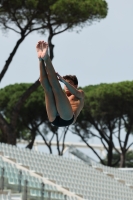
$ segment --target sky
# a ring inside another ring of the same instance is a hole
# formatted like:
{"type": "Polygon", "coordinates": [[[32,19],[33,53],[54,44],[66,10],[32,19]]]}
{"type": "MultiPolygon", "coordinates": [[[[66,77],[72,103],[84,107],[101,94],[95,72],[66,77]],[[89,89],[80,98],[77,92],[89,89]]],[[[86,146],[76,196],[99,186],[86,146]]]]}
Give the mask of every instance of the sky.
{"type": "MultiPolygon", "coordinates": [[[[53,40],[53,44],[55,45],[54,52],[54,57],[53,61],[52,61],[56,71],[62,76],[68,74],[77,75],[79,82],[79,86],[83,87],[89,85],[93,85],[103,83],[110,83],[124,81],[129,80],[129,81],[133,80],[133,28],[132,24],[133,16],[133,0],[107,0],[109,9],[107,17],[99,22],[94,22],[91,26],[87,26],[82,29],[79,34],[74,31],[67,31],[54,37],[53,40]]],[[[38,60],[35,47],[37,42],[41,40],[47,41],[47,35],[45,36],[35,33],[30,34],[20,46],[9,68],[0,84],[0,89],[10,84],[19,83],[32,83],[36,81],[39,76],[38,60]]],[[[0,63],[0,72],[3,67],[16,42],[19,37],[17,34],[10,31],[6,35],[1,32],[0,39],[0,52],[1,56],[0,63]]],[[[75,141],[75,137],[68,136],[68,140],[75,141]]]]}

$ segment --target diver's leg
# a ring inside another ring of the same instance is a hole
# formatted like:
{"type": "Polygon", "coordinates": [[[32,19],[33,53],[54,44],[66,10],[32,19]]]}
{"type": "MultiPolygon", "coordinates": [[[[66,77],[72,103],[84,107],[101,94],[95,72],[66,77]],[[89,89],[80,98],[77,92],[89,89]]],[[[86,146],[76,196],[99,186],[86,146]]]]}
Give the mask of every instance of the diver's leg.
{"type": "MultiPolygon", "coordinates": [[[[45,101],[47,113],[48,117],[50,122],[54,121],[57,115],[57,111],[56,107],[55,100],[51,85],[50,85],[47,74],[44,63],[44,61],[40,58],[39,62],[40,74],[40,80],[41,84],[44,89],[45,95],[45,101]]],[[[39,47],[40,49],[39,45],[40,46],[38,42],[36,49],[37,47],[38,58],[40,53],[39,47]]]]}
{"type": "Polygon", "coordinates": [[[48,45],[46,43],[42,43],[42,49],[43,47],[42,51],[43,51],[41,58],[42,57],[46,63],[47,70],[48,74],[47,73],[49,81],[52,88],[52,90],[54,94],[56,105],[57,110],[59,114],[62,119],[67,120],[71,119],[73,117],[73,113],[72,108],[68,99],[65,93],[64,93],[58,80],[54,69],[52,64],[50,58],[47,53],[48,45]]]}

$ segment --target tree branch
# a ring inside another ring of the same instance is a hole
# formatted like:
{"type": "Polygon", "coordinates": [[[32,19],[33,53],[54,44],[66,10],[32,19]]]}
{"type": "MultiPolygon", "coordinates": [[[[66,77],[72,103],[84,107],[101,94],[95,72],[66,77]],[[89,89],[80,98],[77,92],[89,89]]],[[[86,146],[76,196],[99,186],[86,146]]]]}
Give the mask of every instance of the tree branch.
{"type": "Polygon", "coordinates": [[[91,115],[89,115],[91,121],[93,125],[100,134],[104,139],[108,145],[109,142],[103,133],[98,127],[94,120],[93,119],[91,115]]]}
{"type": "Polygon", "coordinates": [[[59,133],[55,132],[57,144],[58,155],[61,155],[60,147],[59,146],[59,141],[58,134],[59,133]]]}
{"type": "Polygon", "coordinates": [[[64,128],[66,129],[65,130],[63,138],[63,143],[61,153],[62,156],[63,154],[64,149],[65,147],[65,143],[64,145],[65,141],[66,134],[69,128],[69,126],[64,128]]]}
{"type": "Polygon", "coordinates": [[[27,36],[32,32],[38,30],[40,30],[47,27],[44,27],[46,26],[42,27],[34,28],[26,33],[25,36],[27,36]]]}
{"type": "Polygon", "coordinates": [[[124,142],[125,140],[124,145],[124,150],[126,150],[126,148],[128,141],[131,130],[132,126],[130,124],[129,131],[128,129],[124,142]]]}
{"type": "MultiPolygon", "coordinates": [[[[98,154],[93,148],[93,147],[90,146],[86,141],[83,136],[79,133],[78,135],[81,137],[82,141],[84,141],[84,142],[94,153],[99,159],[104,166],[104,162],[103,161],[98,154]]],[[[71,131],[72,133],[77,135],[78,134],[74,132],[72,131],[71,131]]]]}
{"type": "MultiPolygon", "coordinates": [[[[0,112],[0,128],[2,132],[2,134],[3,134],[7,137],[9,124],[7,122],[4,118],[0,112]]],[[[7,139],[9,138],[5,138],[7,139]]]]}
{"type": "Polygon", "coordinates": [[[27,146],[25,147],[31,149],[32,149],[36,136],[36,127],[35,127],[31,124],[32,125],[31,134],[32,139],[31,140],[27,146]]]}
{"type": "Polygon", "coordinates": [[[108,152],[108,149],[104,143],[102,138],[101,136],[101,141],[103,145],[107,152],[108,152]]]}
{"type": "Polygon", "coordinates": [[[17,18],[15,14],[16,9],[14,12],[11,12],[11,9],[10,11],[13,16],[15,20],[14,20],[21,31],[23,30],[21,26],[20,27],[20,23],[19,23],[17,18]]]}
{"type": "Polygon", "coordinates": [[[19,34],[21,33],[12,28],[8,26],[4,23],[3,23],[6,29],[8,29],[13,31],[19,34]]]}
{"type": "Polygon", "coordinates": [[[121,128],[121,119],[119,117],[118,130],[118,139],[121,150],[123,149],[122,145],[121,144],[120,131],[121,131],[120,126],[121,128]]]}
{"type": "Polygon", "coordinates": [[[49,148],[50,154],[52,154],[52,150],[51,146],[47,141],[40,131],[38,130],[37,130],[39,134],[40,134],[48,148],[49,148]]]}
{"type": "Polygon", "coordinates": [[[56,35],[64,32],[70,28],[68,27],[63,30],[55,33],[54,31],[53,34],[54,35],[56,35]]]}
{"type": "Polygon", "coordinates": [[[133,145],[133,143],[132,143],[126,148],[126,152],[127,152],[129,148],[133,145]]]}
{"type": "Polygon", "coordinates": [[[118,164],[120,160],[120,157],[116,162],[112,164],[112,166],[116,166],[118,164]]]}
{"type": "Polygon", "coordinates": [[[7,59],[5,64],[0,74],[0,83],[5,74],[14,56],[19,46],[25,38],[25,36],[24,36],[22,37],[17,41],[15,46],[9,56],[8,59],[7,59]]]}

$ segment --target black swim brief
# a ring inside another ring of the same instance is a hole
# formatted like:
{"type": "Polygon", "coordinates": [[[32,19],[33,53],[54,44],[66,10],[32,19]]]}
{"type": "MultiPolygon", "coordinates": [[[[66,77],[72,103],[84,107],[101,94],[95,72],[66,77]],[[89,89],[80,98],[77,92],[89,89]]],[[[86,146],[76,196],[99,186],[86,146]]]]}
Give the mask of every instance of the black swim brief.
{"type": "Polygon", "coordinates": [[[71,123],[72,125],[72,123],[74,120],[74,114],[72,118],[73,119],[67,120],[63,120],[59,115],[57,116],[56,116],[55,120],[52,122],[51,123],[55,126],[60,127],[69,126],[71,123]]]}

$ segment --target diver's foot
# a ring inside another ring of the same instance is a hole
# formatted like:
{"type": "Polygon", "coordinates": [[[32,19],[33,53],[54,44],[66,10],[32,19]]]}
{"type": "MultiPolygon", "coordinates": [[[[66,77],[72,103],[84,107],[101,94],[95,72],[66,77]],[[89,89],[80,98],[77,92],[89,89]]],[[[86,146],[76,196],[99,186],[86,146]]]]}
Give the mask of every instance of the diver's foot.
{"type": "Polygon", "coordinates": [[[42,50],[42,43],[43,42],[39,41],[36,46],[37,53],[39,60],[41,60],[42,50]]]}
{"type": "Polygon", "coordinates": [[[42,44],[42,50],[41,57],[45,62],[47,60],[48,56],[48,44],[47,43],[43,41],[42,44]]]}

